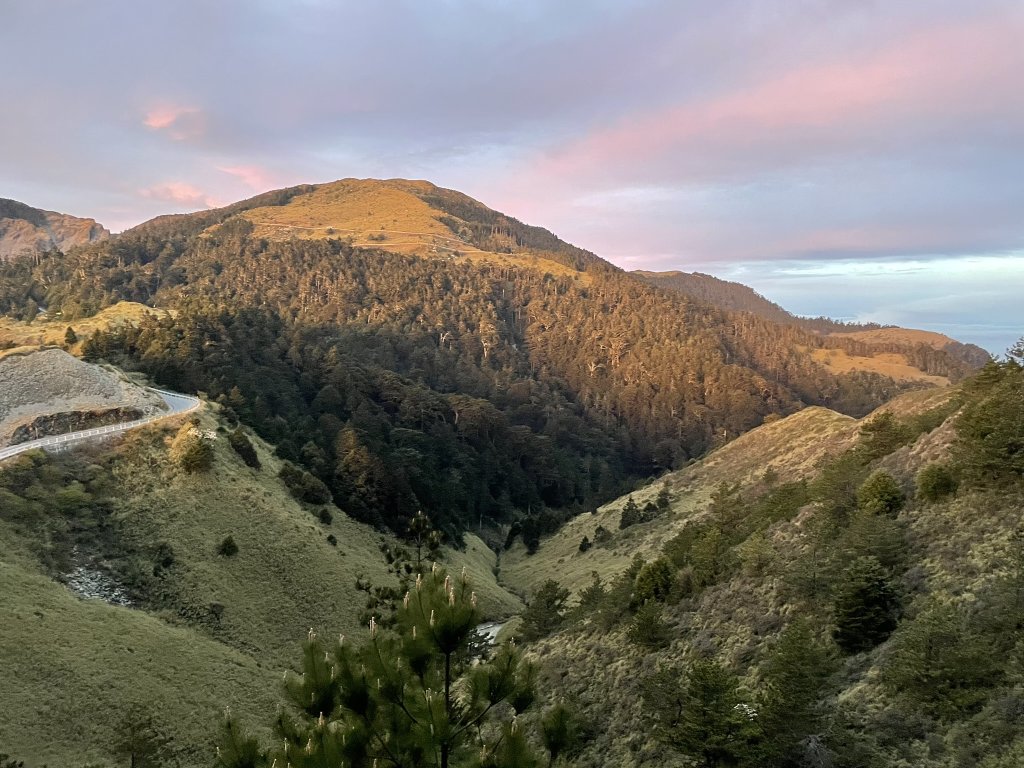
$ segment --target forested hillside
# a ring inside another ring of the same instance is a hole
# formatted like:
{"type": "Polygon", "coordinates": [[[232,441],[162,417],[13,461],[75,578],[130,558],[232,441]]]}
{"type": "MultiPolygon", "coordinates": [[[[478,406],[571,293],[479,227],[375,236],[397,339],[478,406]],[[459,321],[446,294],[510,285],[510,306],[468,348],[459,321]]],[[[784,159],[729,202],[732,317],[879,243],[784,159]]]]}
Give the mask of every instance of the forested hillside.
{"type": "MultiPolygon", "coordinates": [[[[70,322],[124,299],[175,309],[175,314],[86,339],[83,354],[147,372],[166,386],[205,393],[232,408],[290,459],[314,473],[347,511],[359,518],[399,529],[421,507],[449,530],[526,514],[527,539],[554,528],[565,514],[613,497],[637,478],[681,464],[761,423],[766,417],[818,403],[859,416],[910,385],[866,372],[832,374],[806,353],[821,340],[806,331],[652,287],[544,231],[503,216],[464,196],[420,182],[340,182],[273,192],[220,210],[154,220],[105,243],[7,264],[0,272],[0,310],[17,313],[41,303],[70,322]],[[415,214],[412,226],[446,231],[397,244],[390,222],[415,214]]],[[[931,350],[921,365],[940,375],[959,376],[966,366],[943,351],[931,350]]]]}
{"type": "Polygon", "coordinates": [[[1019,518],[1024,495],[1024,369],[1013,359],[988,366],[957,389],[905,395],[862,421],[806,411],[754,431],[695,465],[573,522],[529,555],[517,544],[503,559],[503,578],[529,585],[531,597],[519,631],[545,666],[545,683],[574,705],[580,723],[591,728],[576,765],[827,766],[861,768],[903,766],[1011,768],[1024,759],[1020,728],[1024,635],[1024,545],[1019,518]]]}

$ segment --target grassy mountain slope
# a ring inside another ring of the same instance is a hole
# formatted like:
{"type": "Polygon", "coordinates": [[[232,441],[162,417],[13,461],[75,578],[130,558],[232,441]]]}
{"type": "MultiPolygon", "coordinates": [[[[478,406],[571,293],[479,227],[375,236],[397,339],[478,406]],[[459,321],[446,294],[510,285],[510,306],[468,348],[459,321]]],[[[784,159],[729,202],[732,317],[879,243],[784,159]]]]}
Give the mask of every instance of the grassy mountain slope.
{"type": "Polygon", "coordinates": [[[534,592],[546,579],[554,579],[575,593],[589,584],[594,571],[607,581],[623,571],[637,554],[649,560],[657,556],[666,541],[695,520],[704,517],[714,493],[723,485],[760,493],[766,489],[763,479],[767,469],[789,482],[814,478],[821,462],[831,455],[838,455],[856,443],[860,427],[879,413],[893,413],[906,418],[943,404],[952,396],[948,388],[909,393],[899,397],[860,420],[820,407],[811,407],[752,430],[682,470],[666,474],[661,480],[566,522],[555,534],[543,539],[535,554],[529,554],[520,541],[501,557],[501,580],[525,595],[534,592]],[[669,487],[673,499],[667,512],[650,522],[619,529],[622,510],[630,497],[641,506],[655,500],[664,483],[669,487]],[[593,543],[601,538],[597,531],[599,525],[609,533],[606,541],[582,553],[578,547],[585,536],[593,543]]]}
{"type": "MultiPolygon", "coordinates": [[[[1024,549],[1019,528],[1024,499],[1019,443],[1024,430],[1019,407],[1022,370],[1011,362],[986,370],[960,387],[904,396],[859,422],[812,408],[753,431],[667,479],[675,496],[669,511],[619,532],[618,520],[627,498],[575,519],[531,556],[517,548],[503,555],[501,578],[533,595],[544,578],[557,579],[584,601],[563,630],[530,646],[546,668],[546,678],[594,727],[576,765],[688,765],[714,743],[726,765],[916,766],[1010,768],[1024,755],[1019,726],[1024,634],[1024,549]],[[862,645],[840,645],[840,628],[877,626],[861,612],[851,626],[845,597],[868,564],[892,591],[892,624],[862,645]],[[694,738],[683,699],[710,663],[751,718],[745,732],[710,703],[702,738],[694,738]],[[646,568],[624,568],[637,554],[649,564],[659,558],[671,575],[671,585],[641,608],[646,568]],[[888,473],[903,501],[868,490],[875,472],[888,473]],[[581,553],[577,544],[600,523],[611,533],[607,541],[581,553]],[[601,575],[603,590],[592,587],[588,568],[601,575]],[[960,489],[941,479],[950,467],[960,489]]],[[[632,495],[641,503],[661,490],[658,483],[632,495]]]]}
{"type": "MultiPolygon", "coordinates": [[[[281,670],[294,666],[307,629],[361,636],[365,594],[355,588],[357,577],[381,586],[393,582],[379,545],[396,541],[352,520],[333,506],[330,524],[315,515],[323,506],[309,507],[294,500],[277,475],[281,464],[267,445],[253,438],[262,468],[247,468],[217,428],[223,424],[209,409],[201,415],[200,428],[213,436],[213,466],[207,473],[183,473],[168,451],[179,426],[173,423],[136,430],[114,446],[83,447],[66,457],[25,456],[0,465],[0,607],[5,619],[0,645],[5,671],[0,680],[0,749],[36,765],[78,766],[92,760],[113,764],[113,745],[125,734],[122,720],[141,705],[172,738],[180,765],[207,765],[218,713],[227,705],[252,723],[266,723],[277,707],[281,670]],[[81,599],[60,581],[77,567],[121,585],[136,603],[134,608],[111,605],[99,599],[81,599]],[[217,552],[226,536],[232,536],[239,550],[229,558],[217,552]],[[99,506],[92,512],[81,493],[92,494],[99,506]],[[54,717],[69,725],[55,734],[54,717]]],[[[494,582],[495,557],[478,538],[469,536],[464,550],[446,550],[446,559],[455,571],[465,567],[475,583],[484,615],[497,620],[521,610],[521,602],[494,582]]]]}

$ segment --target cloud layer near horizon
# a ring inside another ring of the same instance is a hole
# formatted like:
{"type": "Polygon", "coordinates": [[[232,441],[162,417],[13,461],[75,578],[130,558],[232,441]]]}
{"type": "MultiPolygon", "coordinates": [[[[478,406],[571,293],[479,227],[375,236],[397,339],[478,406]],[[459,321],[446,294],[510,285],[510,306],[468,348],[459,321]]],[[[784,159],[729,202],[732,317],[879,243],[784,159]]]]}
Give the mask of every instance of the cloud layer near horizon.
{"type": "MultiPolygon", "coordinates": [[[[741,272],[765,294],[788,274],[778,265],[915,260],[920,285],[949,272],[957,257],[984,256],[985,273],[1000,284],[1024,246],[1024,119],[1024,7],[1016,0],[910,0],[906,2],[627,0],[601,0],[580,6],[536,0],[380,0],[370,3],[300,0],[65,3],[58,5],[10,0],[0,32],[0,61],[5,67],[5,119],[0,122],[0,194],[42,207],[90,216],[117,230],[159,214],[227,203],[270,188],[351,176],[416,177],[461,190],[500,210],[541,225],[626,267],[700,269],[723,275],[741,272]]],[[[889,279],[913,288],[907,273],[891,273],[889,279]]]]}

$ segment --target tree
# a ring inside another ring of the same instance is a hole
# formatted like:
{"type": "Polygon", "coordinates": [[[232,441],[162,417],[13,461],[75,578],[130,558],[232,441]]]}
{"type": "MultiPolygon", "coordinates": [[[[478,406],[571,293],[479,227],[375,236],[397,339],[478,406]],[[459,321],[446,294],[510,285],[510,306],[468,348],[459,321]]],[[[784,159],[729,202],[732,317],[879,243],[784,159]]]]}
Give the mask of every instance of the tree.
{"type": "Polygon", "coordinates": [[[837,667],[834,645],[822,643],[807,620],[797,619],[780,634],[761,669],[763,685],[758,708],[758,721],[762,734],[762,755],[768,764],[798,764],[798,747],[807,737],[820,732],[826,713],[819,705],[826,683],[837,667]]]}
{"type": "Polygon", "coordinates": [[[858,557],[842,574],[834,603],[835,626],[833,636],[837,644],[848,653],[857,653],[874,647],[886,639],[898,625],[899,599],[886,571],[875,557],[858,557]]]}
{"type": "Polygon", "coordinates": [[[690,757],[702,768],[743,765],[749,756],[756,738],[756,711],[741,695],[737,677],[715,660],[698,660],[691,665],[680,685],[680,671],[672,667],[662,668],[644,682],[643,704],[656,717],[656,735],[673,748],[690,757]]]}
{"type": "Polygon", "coordinates": [[[668,597],[674,584],[675,570],[668,559],[661,557],[643,566],[636,578],[633,599],[635,604],[641,605],[649,601],[659,601],[664,602],[668,597]]]}
{"type": "Polygon", "coordinates": [[[957,480],[948,466],[940,463],[932,463],[927,465],[918,472],[916,479],[917,494],[923,501],[936,501],[956,492],[958,484],[957,480]]]}
{"type": "Polygon", "coordinates": [[[570,594],[568,590],[562,587],[554,580],[548,578],[539,589],[523,614],[520,632],[524,640],[532,641],[546,636],[557,630],[564,623],[565,613],[565,606],[570,594]]]}
{"type": "Polygon", "coordinates": [[[635,501],[632,496],[629,496],[626,503],[623,507],[621,514],[619,528],[624,529],[642,521],[642,514],[638,505],[635,501]]]}
{"type": "Polygon", "coordinates": [[[553,766],[560,756],[572,757],[581,745],[583,733],[582,725],[575,710],[563,702],[558,702],[544,713],[540,723],[541,737],[544,745],[549,754],[548,767],[553,766]]]}
{"type": "Polygon", "coordinates": [[[117,755],[127,759],[129,768],[159,768],[169,762],[171,738],[165,734],[155,725],[151,716],[146,715],[132,714],[122,720],[120,728],[120,737],[113,747],[117,755]]]}
{"type": "Polygon", "coordinates": [[[889,474],[880,470],[871,474],[857,490],[857,500],[858,508],[872,514],[894,517],[901,511],[905,503],[905,495],[896,480],[889,474]]]}
{"type": "Polygon", "coordinates": [[[659,511],[663,512],[668,510],[671,504],[672,499],[671,490],[669,482],[665,480],[658,492],[655,503],[659,511]]]}
{"type": "Polygon", "coordinates": [[[989,639],[978,631],[977,623],[950,605],[932,605],[904,625],[892,640],[892,649],[882,670],[882,681],[891,692],[907,698],[917,706],[939,716],[954,717],[978,707],[988,696],[987,689],[998,682],[1004,673],[1003,663],[989,639]]]}
{"type": "Polygon", "coordinates": [[[399,608],[396,632],[383,631],[371,620],[369,640],[361,645],[346,643],[344,637],[330,644],[311,631],[303,647],[302,674],[286,673],[285,690],[290,708],[274,721],[275,746],[264,749],[241,729],[229,713],[220,737],[217,765],[226,768],[249,768],[290,765],[294,768],[386,766],[405,768],[482,765],[525,768],[536,763],[516,716],[525,712],[534,702],[534,672],[510,643],[503,647],[491,661],[474,664],[465,649],[480,618],[475,596],[466,578],[453,579],[440,567],[420,577],[399,608]]]}
{"type": "Polygon", "coordinates": [[[418,511],[410,522],[408,529],[408,537],[415,550],[415,560],[413,565],[416,571],[421,572],[423,565],[423,554],[425,549],[427,556],[433,561],[440,560],[441,534],[435,530],[430,520],[422,511],[418,511]]]}

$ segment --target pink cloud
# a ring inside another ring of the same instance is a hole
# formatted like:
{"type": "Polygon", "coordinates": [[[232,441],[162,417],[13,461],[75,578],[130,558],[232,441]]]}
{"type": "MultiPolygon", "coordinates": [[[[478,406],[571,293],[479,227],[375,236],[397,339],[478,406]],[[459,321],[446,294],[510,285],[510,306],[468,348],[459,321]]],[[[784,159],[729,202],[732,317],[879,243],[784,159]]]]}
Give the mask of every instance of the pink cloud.
{"type": "Polygon", "coordinates": [[[281,185],[274,181],[272,174],[267,170],[259,166],[251,165],[247,166],[218,166],[217,170],[235,177],[252,190],[260,192],[269,190],[281,185]]]}
{"type": "Polygon", "coordinates": [[[152,130],[162,132],[178,142],[198,137],[204,134],[206,130],[206,117],[202,110],[196,107],[184,107],[172,105],[160,105],[148,111],[145,115],[143,124],[152,130]]]}
{"type": "Polygon", "coordinates": [[[146,198],[175,203],[185,207],[198,208],[210,208],[222,206],[224,204],[193,185],[183,182],[171,181],[158,184],[139,190],[139,194],[146,198]]]}
{"type": "Polygon", "coordinates": [[[1018,16],[999,16],[961,24],[934,27],[896,45],[856,59],[842,59],[789,71],[777,77],[698,102],[681,104],[631,117],[565,145],[541,160],[532,171],[548,177],[581,176],[587,179],[613,174],[668,175],[712,173],[723,167],[777,162],[836,147],[874,142],[879,135],[905,137],[962,119],[983,119],[1015,110],[1017,119],[1024,119],[1018,73],[1024,69],[1024,21],[1018,16]]]}

